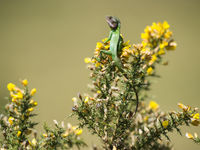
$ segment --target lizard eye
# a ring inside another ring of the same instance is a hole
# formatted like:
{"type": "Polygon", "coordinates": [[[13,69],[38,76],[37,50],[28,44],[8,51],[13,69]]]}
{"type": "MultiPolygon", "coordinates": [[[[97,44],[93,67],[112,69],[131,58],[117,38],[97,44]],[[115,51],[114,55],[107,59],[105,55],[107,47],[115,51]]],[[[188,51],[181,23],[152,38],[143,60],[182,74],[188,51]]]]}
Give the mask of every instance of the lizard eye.
{"type": "Polygon", "coordinates": [[[113,28],[117,28],[118,24],[116,21],[112,20],[111,25],[112,23],[113,28]]]}

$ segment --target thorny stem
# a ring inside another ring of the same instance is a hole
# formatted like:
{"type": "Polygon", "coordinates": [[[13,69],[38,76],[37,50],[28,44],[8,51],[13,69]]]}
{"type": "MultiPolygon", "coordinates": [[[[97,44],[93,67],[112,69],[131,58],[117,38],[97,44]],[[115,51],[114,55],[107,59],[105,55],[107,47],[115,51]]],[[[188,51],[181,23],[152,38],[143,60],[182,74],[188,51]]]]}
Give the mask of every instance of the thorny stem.
{"type": "Polygon", "coordinates": [[[135,87],[133,85],[133,89],[135,93],[136,101],[136,105],[135,112],[134,113],[131,117],[135,116],[138,109],[139,101],[138,93],[135,87]]]}

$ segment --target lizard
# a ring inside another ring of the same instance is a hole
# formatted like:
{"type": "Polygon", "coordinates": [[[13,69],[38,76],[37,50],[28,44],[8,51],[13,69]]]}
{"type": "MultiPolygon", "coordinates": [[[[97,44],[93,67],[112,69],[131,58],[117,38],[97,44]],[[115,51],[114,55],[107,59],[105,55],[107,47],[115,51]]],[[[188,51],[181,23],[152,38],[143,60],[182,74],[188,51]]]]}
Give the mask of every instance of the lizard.
{"type": "MultiPolygon", "coordinates": [[[[114,65],[116,65],[119,70],[123,73],[127,80],[128,78],[123,69],[123,66],[119,57],[120,53],[121,55],[123,39],[121,35],[120,34],[120,30],[121,24],[119,19],[115,17],[111,16],[107,16],[106,18],[106,22],[107,22],[111,30],[108,38],[104,43],[108,43],[106,42],[110,41],[110,50],[100,50],[100,60],[102,56],[102,53],[106,54],[111,56],[113,61],[114,61],[114,65]]],[[[134,89],[136,96],[136,106],[134,114],[132,114],[131,112],[130,117],[135,115],[137,111],[138,107],[139,100],[137,91],[135,87],[131,87],[134,89]]]]}
{"type": "Polygon", "coordinates": [[[122,66],[121,61],[119,57],[120,53],[121,53],[122,47],[123,39],[120,34],[120,28],[121,24],[119,19],[115,17],[109,16],[108,17],[107,15],[106,20],[108,24],[111,29],[111,31],[110,31],[108,39],[105,41],[103,42],[106,43],[109,41],[110,41],[110,49],[109,51],[105,50],[100,50],[100,60],[102,56],[102,53],[106,54],[111,56],[113,61],[114,61],[114,63],[118,68],[121,72],[122,70],[122,66]]]}

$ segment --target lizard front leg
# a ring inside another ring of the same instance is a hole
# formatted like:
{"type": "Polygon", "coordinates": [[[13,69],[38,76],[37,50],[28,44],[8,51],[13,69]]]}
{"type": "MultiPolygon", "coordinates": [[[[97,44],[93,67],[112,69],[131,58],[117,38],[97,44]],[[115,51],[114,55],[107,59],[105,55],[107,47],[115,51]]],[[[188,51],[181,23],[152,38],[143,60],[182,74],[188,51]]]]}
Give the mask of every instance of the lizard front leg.
{"type": "Polygon", "coordinates": [[[111,39],[113,32],[114,31],[110,31],[108,39],[105,41],[103,42],[106,43],[111,40],[111,39]]]}
{"type": "Polygon", "coordinates": [[[100,54],[101,56],[103,52],[104,54],[112,56],[112,54],[110,50],[109,51],[107,50],[100,50],[100,54]]]}
{"type": "Polygon", "coordinates": [[[97,58],[95,59],[99,62],[101,62],[102,57],[102,53],[104,53],[104,54],[112,56],[112,54],[110,50],[109,51],[105,50],[100,50],[99,58],[97,58]]]}

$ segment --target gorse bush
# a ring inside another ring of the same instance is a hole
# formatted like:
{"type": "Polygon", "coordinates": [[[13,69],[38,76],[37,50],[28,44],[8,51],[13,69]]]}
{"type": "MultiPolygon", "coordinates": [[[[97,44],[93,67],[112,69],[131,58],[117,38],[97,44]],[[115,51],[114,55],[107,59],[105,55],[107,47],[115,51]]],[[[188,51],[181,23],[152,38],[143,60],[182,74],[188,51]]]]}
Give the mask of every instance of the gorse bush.
{"type": "MultiPolygon", "coordinates": [[[[148,104],[144,101],[149,99],[148,94],[151,84],[151,77],[157,77],[156,70],[157,64],[167,65],[167,61],[163,61],[163,56],[176,48],[176,43],[172,37],[172,32],[168,23],[165,20],[163,23],[159,22],[146,27],[144,31],[141,35],[142,43],[130,45],[130,41],[124,41],[123,35],[120,35],[121,43],[120,47],[117,52],[117,58],[119,64],[116,63],[114,57],[110,53],[112,42],[107,38],[103,39],[102,42],[97,42],[94,54],[91,58],[85,58],[88,68],[91,72],[90,77],[92,81],[90,88],[93,95],[85,94],[78,94],[78,96],[72,98],[74,105],[72,108],[72,116],[76,116],[80,122],[78,126],[73,126],[69,123],[66,128],[63,122],[60,124],[54,119],[55,129],[44,125],[44,131],[39,137],[36,130],[34,129],[37,124],[31,120],[35,115],[33,112],[38,103],[32,99],[37,89],[28,90],[28,80],[22,80],[23,89],[18,88],[15,84],[9,83],[8,88],[10,95],[8,99],[8,103],[5,107],[5,113],[1,115],[0,122],[2,134],[1,147],[2,150],[9,149],[31,149],[35,150],[46,149],[69,149],[76,146],[78,149],[86,145],[80,137],[83,127],[87,127],[92,133],[98,136],[102,143],[102,148],[93,147],[93,149],[119,150],[124,149],[130,150],[149,149],[173,149],[167,133],[175,130],[182,135],[180,127],[184,125],[191,125],[198,126],[200,123],[198,109],[178,103],[179,111],[164,112],[159,108],[159,104],[152,100],[148,104]]],[[[192,140],[196,143],[200,143],[200,140],[196,134],[186,133],[186,137],[192,140]]],[[[116,25],[112,30],[115,30],[120,24],[119,19],[116,25]]]]}
{"type": "Polygon", "coordinates": [[[75,145],[78,147],[86,145],[78,136],[82,133],[82,129],[80,129],[76,126],[73,126],[69,123],[66,128],[63,121],[60,126],[57,121],[54,119],[55,128],[50,128],[46,125],[44,125],[44,133],[38,138],[37,131],[33,128],[39,123],[36,123],[31,120],[36,114],[32,113],[37,105],[37,102],[33,100],[33,97],[36,92],[35,88],[30,91],[27,86],[29,81],[25,80],[21,81],[23,86],[23,90],[12,83],[8,83],[7,87],[10,92],[10,96],[8,99],[8,103],[5,107],[5,114],[1,114],[0,118],[0,122],[3,139],[1,141],[1,150],[7,150],[5,149],[13,150],[17,150],[32,149],[32,150],[43,149],[54,150],[58,148],[67,149],[72,147],[75,145]]]}

